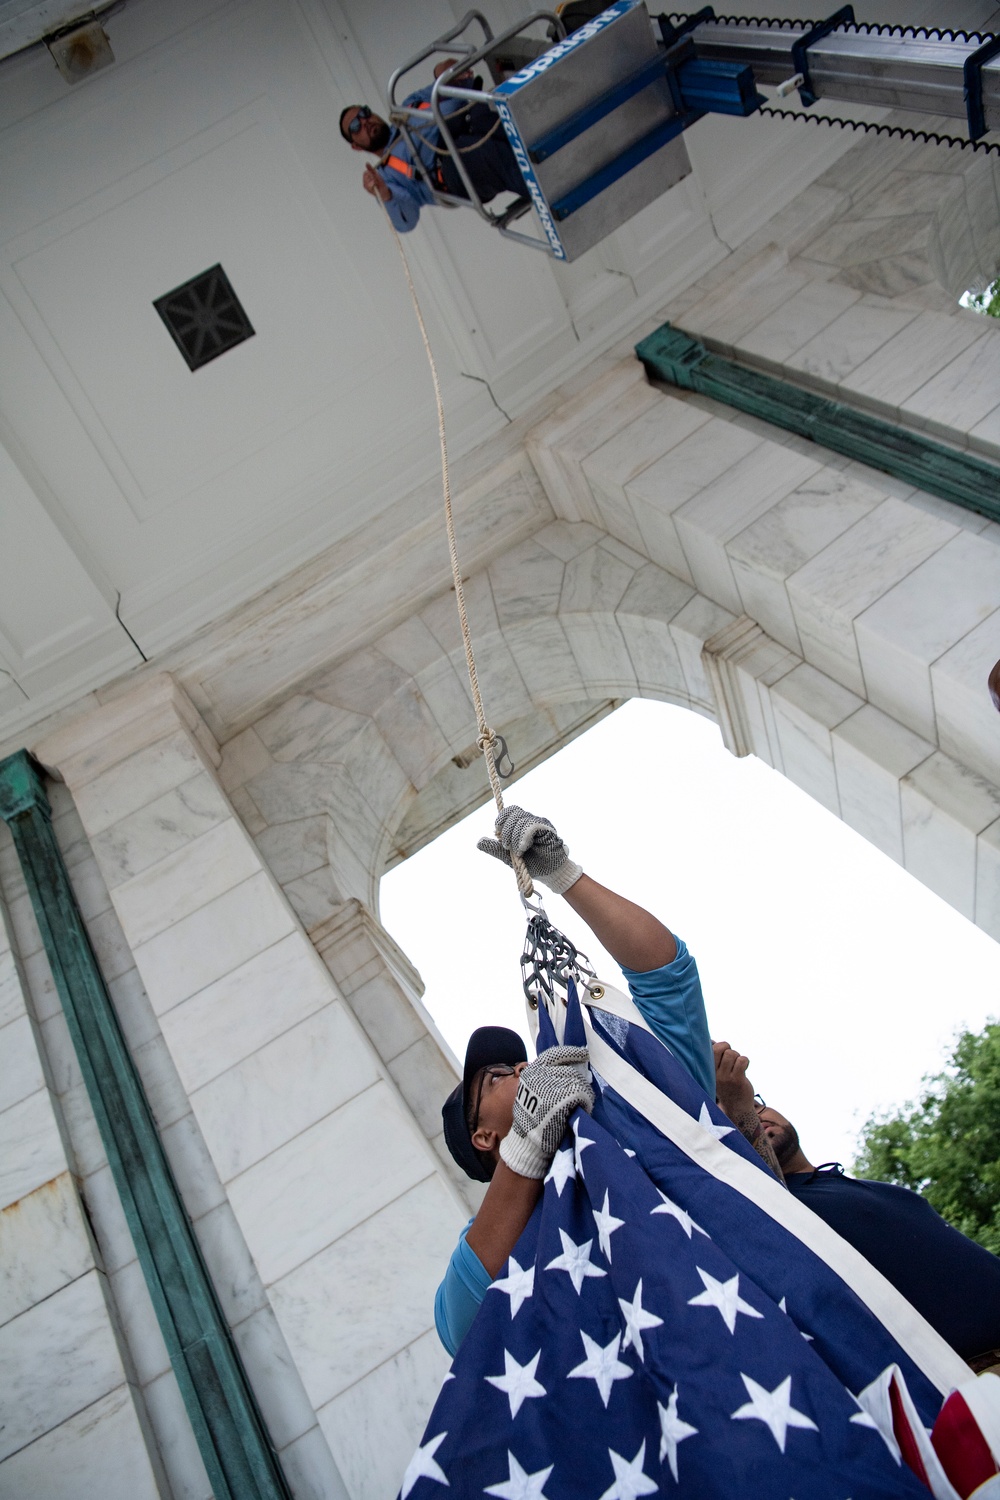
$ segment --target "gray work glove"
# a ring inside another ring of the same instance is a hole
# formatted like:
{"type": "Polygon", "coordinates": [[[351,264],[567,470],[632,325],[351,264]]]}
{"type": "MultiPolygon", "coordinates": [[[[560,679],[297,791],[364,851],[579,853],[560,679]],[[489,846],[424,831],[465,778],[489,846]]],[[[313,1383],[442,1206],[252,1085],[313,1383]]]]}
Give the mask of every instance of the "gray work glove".
{"type": "Polygon", "coordinates": [[[569,1117],[578,1106],[590,1113],[594,1104],[594,1092],[589,1080],[588,1053],[584,1047],[559,1046],[549,1049],[522,1070],[514,1103],[512,1128],[500,1143],[500,1156],[511,1170],[524,1177],[539,1180],[545,1176],[565,1133],[569,1117]]]}
{"type": "Polygon", "coordinates": [[[483,838],[478,841],[477,848],[511,866],[511,850],[522,858],[532,879],[543,883],[555,893],[562,894],[577,881],[583,872],[582,866],[570,859],[568,849],[550,821],[513,805],[505,808],[496,821],[496,839],[483,838]]]}

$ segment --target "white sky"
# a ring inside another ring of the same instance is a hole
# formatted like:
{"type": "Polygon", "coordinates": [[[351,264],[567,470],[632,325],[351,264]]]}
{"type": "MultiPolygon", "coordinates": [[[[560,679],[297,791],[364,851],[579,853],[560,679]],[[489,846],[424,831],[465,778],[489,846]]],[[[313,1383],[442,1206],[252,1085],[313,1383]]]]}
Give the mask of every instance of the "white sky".
{"type": "MultiPolygon", "coordinates": [[[[939,1069],[956,1029],[977,1028],[1000,1010],[1000,946],[810,798],[756,758],[736,759],[725,750],[717,726],[685,709],[634,699],[515,784],[504,798],[551,818],[588,874],[651,909],[686,941],[698,960],[711,1031],[749,1055],[754,1086],[796,1124],[810,1160],[852,1159],[857,1131],[871,1110],[913,1098],[923,1074],[939,1069]]],[[[525,921],[512,874],[474,848],[477,837],[492,831],[493,800],[384,877],[381,887],[381,919],[423,975],[426,1005],[459,1057],[473,1027],[487,1023],[506,1024],[527,1034],[518,966],[525,921]]],[[[561,898],[545,894],[547,914],[612,982],[622,984],[620,972],[561,898]]]]}

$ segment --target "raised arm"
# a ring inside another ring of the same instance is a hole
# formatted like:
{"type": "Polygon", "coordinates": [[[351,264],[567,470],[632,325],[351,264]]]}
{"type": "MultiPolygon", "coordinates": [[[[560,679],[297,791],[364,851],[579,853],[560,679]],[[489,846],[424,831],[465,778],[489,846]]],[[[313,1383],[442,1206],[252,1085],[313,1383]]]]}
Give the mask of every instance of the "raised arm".
{"type": "Polygon", "coordinates": [[[747,1076],[749,1059],[730,1047],[726,1040],[712,1043],[716,1072],[716,1091],[718,1104],[765,1163],[783,1184],[784,1177],[770,1141],[759,1118],[752,1084],[747,1076]]]}
{"type": "Polygon", "coordinates": [[[598,939],[619,965],[632,971],[647,972],[671,963],[677,955],[677,945],[673,935],[661,921],[643,908],[603,886],[584,872],[563,894],[569,905],[587,924],[598,939]]]}

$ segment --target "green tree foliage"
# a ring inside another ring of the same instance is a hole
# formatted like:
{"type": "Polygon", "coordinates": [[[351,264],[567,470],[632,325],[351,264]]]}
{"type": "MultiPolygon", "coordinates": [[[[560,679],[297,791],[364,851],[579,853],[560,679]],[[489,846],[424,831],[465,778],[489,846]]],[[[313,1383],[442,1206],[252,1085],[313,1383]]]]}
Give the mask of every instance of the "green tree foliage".
{"type": "Polygon", "coordinates": [[[989,316],[1000,318],[1000,277],[982,292],[975,293],[971,292],[966,295],[968,299],[966,305],[989,316]]]}
{"type": "Polygon", "coordinates": [[[962,1032],[944,1071],[924,1079],[924,1092],[918,1103],[870,1117],[863,1128],[855,1172],[861,1177],[896,1183],[920,1191],[947,1221],[994,1253],[1000,1254],[1000,1022],[991,1021],[981,1033],[962,1032]]]}

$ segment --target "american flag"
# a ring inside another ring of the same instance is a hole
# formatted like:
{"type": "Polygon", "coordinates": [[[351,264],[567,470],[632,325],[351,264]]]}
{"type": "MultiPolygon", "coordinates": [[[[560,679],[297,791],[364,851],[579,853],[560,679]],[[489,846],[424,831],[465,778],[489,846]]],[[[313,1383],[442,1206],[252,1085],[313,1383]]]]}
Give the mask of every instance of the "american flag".
{"type": "MultiPolygon", "coordinates": [[[[955,1500],[998,1472],[993,1451],[972,1420],[982,1450],[975,1471],[950,1481],[931,1433],[947,1392],[970,1374],[918,1316],[861,1261],[822,1225],[819,1248],[809,1242],[814,1215],[788,1195],[728,1120],[645,1025],[626,998],[602,988],[611,1011],[591,1009],[588,1031],[597,1100],[592,1116],[577,1110],[546,1179],[541,1202],[485,1301],[447,1376],[401,1488],[401,1500],[443,1500],[444,1495],[520,1500],[631,1500],[661,1494],[703,1500],[867,1500],[906,1496],[955,1500]],[[669,1102],[683,1146],[652,1124],[637,1105],[651,1085],[669,1102]]],[[[968,1407],[954,1396],[944,1448],[968,1455],[972,1441],[968,1407]]],[[[582,1042],[584,1022],[572,987],[563,1039],[582,1042]]],[[[538,1051],[557,1039],[542,1009],[538,1051]]]]}

